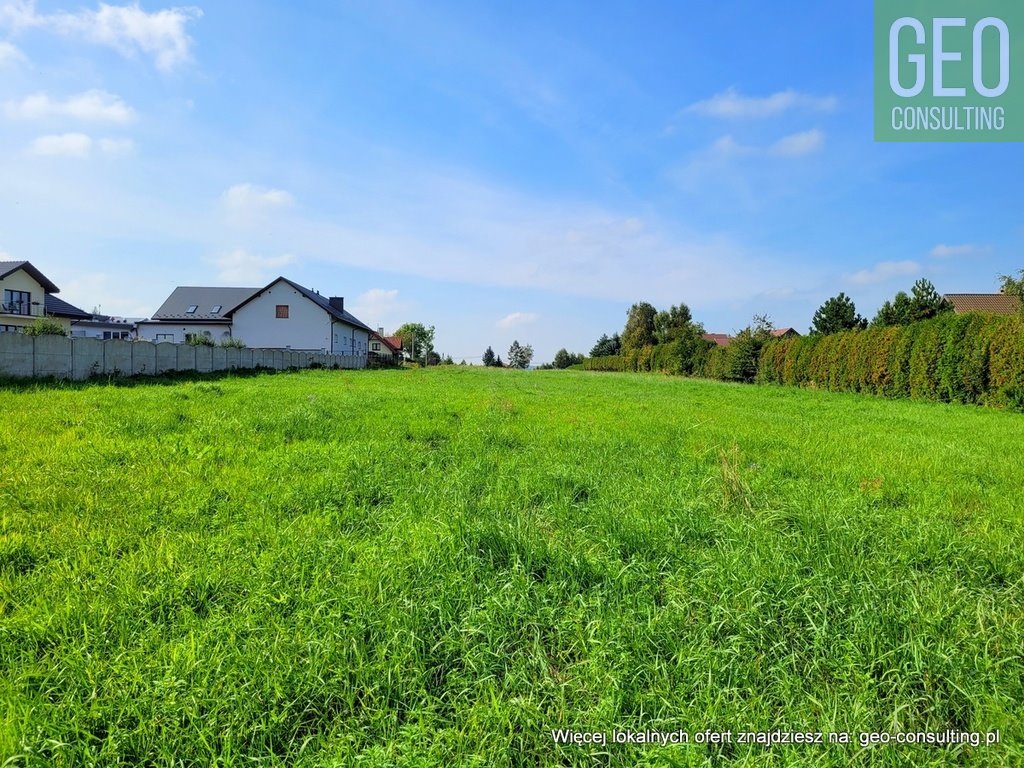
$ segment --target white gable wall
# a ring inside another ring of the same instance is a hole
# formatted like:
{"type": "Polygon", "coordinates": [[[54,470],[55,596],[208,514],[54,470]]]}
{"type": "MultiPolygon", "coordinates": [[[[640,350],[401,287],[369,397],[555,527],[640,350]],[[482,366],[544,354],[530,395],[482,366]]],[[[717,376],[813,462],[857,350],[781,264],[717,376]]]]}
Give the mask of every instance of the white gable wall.
{"type": "MultiPolygon", "coordinates": [[[[232,320],[232,335],[252,348],[288,348],[297,350],[332,351],[331,317],[324,309],[308,299],[285,282],[279,281],[234,312],[232,320]],[[288,318],[277,318],[276,305],[288,305],[288,318]]],[[[335,349],[335,353],[342,353],[335,349]]]]}

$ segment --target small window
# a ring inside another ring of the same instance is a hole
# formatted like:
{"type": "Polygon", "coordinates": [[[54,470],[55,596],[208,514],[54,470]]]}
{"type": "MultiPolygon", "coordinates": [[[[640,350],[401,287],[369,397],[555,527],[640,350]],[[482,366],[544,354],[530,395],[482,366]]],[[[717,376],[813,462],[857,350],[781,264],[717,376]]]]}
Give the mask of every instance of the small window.
{"type": "Polygon", "coordinates": [[[276,318],[281,319],[287,319],[289,316],[289,305],[276,305],[276,318]]]}
{"type": "Polygon", "coordinates": [[[198,305],[190,305],[186,311],[186,314],[192,314],[196,312],[198,308],[198,305]]]}
{"type": "Polygon", "coordinates": [[[220,313],[222,309],[222,305],[214,305],[212,308],[211,313],[216,314],[220,313]]]}

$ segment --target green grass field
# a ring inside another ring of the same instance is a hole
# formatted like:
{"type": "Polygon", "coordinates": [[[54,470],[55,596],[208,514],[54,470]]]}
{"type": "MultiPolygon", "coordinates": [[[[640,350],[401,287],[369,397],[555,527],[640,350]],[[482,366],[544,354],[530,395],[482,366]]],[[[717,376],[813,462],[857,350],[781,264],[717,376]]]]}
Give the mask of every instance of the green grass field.
{"type": "Polygon", "coordinates": [[[450,369],[370,372],[321,371],[162,384],[7,387],[0,395],[0,765],[373,766],[1024,765],[1024,416],[992,410],[650,376],[450,369]],[[945,732],[1001,733],[998,745],[859,745],[860,733],[945,732]],[[614,731],[734,732],[732,743],[666,746],[610,743],[614,731]],[[739,731],[849,733],[851,744],[764,746],[738,743],[739,731]],[[609,734],[606,746],[555,744],[554,728],[609,734]]]}

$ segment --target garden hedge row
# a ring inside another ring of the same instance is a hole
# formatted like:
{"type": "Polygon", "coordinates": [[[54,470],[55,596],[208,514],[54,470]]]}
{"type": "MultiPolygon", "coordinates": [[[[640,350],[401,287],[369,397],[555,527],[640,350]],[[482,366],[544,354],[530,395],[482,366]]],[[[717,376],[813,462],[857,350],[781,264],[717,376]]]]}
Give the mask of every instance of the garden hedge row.
{"type": "MultiPolygon", "coordinates": [[[[751,337],[738,338],[728,347],[713,346],[699,351],[699,357],[688,368],[703,378],[791,385],[949,402],[986,404],[1024,409],[1024,318],[971,313],[962,315],[950,313],[911,325],[851,331],[836,334],[761,341],[751,337]]],[[[686,369],[676,344],[643,347],[626,355],[585,359],[581,366],[583,370],[679,373],[686,369]]]]}
{"type": "Polygon", "coordinates": [[[878,328],[820,336],[811,336],[768,341],[761,350],[756,381],[760,382],[824,388],[830,390],[864,392],[891,397],[904,397],[950,402],[1024,406],[1024,317],[1005,317],[973,313],[962,315],[948,313],[934,319],[900,327],[878,328]]]}

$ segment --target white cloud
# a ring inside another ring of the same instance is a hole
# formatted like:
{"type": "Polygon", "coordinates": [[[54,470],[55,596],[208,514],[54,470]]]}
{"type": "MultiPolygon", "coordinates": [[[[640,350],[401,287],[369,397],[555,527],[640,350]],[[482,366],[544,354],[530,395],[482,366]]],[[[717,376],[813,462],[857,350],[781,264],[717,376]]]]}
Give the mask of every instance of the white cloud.
{"type": "Polygon", "coordinates": [[[372,327],[385,327],[386,331],[396,328],[404,321],[403,314],[408,314],[413,307],[412,303],[403,300],[397,289],[387,289],[373,288],[359,295],[350,302],[346,301],[346,308],[357,317],[372,327]]]}
{"type": "Polygon", "coordinates": [[[0,68],[22,62],[27,61],[19,49],[9,42],[4,41],[0,41],[0,68]]]}
{"type": "Polygon", "coordinates": [[[112,157],[122,157],[130,155],[134,152],[134,142],[130,139],[117,139],[103,138],[97,142],[101,152],[112,157]]]}
{"type": "Polygon", "coordinates": [[[833,96],[817,97],[801,93],[791,89],[779,92],[766,97],[749,97],[741,95],[735,88],[730,88],[725,91],[710,98],[690,105],[685,111],[711,117],[733,119],[750,119],[765,118],[779,115],[793,109],[798,109],[806,111],[829,112],[834,111],[838,105],[838,100],[833,96]]]}
{"type": "Polygon", "coordinates": [[[712,144],[711,151],[720,155],[731,156],[770,156],[794,158],[808,155],[818,151],[824,146],[825,134],[821,130],[814,129],[803,132],[786,135],[769,146],[744,145],[736,141],[732,135],[726,135],[719,138],[712,144]]]}
{"type": "Polygon", "coordinates": [[[112,157],[123,157],[131,154],[134,150],[134,142],[130,139],[121,139],[103,138],[95,140],[87,134],[79,133],[67,133],[41,136],[33,140],[29,148],[30,153],[39,156],[52,156],[89,157],[95,148],[102,154],[112,157]]]}
{"type": "Polygon", "coordinates": [[[297,260],[293,254],[286,254],[272,257],[262,256],[250,253],[243,249],[237,249],[213,259],[213,264],[220,270],[219,275],[220,279],[242,285],[262,284],[275,275],[279,268],[293,263],[297,260]]]}
{"type": "Polygon", "coordinates": [[[58,156],[85,157],[89,155],[92,149],[92,139],[88,135],[80,133],[67,133],[65,134],[40,136],[31,143],[29,151],[33,154],[40,156],[58,156]]]}
{"type": "Polygon", "coordinates": [[[284,190],[267,188],[247,183],[234,185],[221,196],[225,204],[230,209],[239,211],[262,207],[288,207],[294,203],[294,198],[290,193],[284,190]]]}
{"type": "Polygon", "coordinates": [[[157,68],[169,72],[190,59],[193,40],[187,33],[186,27],[189,22],[202,17],[202,10],[194,7],[181,7],[161,10],[149,13],[141,9],[138,4],[115,6],[100,3],[97,10],[82,10],[75,12],[37,13],[34,0],[16,0],[0,8],[0,24],[17,32],[24,29],[37,28],[112,48],[130,59],[140,53],[151,56],[157,68]]]}
{"type": "Polygon", "coordinates": [[[847,276],[849,282],[860,285],[878,284],[896,278],[919,274],[922,267],[916,262],[908,260],[903,261],[889,261],[881,262],[869,269],[856,272],[847,276]]]}
{"type": "Polygon", "coordinates": [[[813,129],[808,131],[787,135],[774,143],[768,150],[770,154],[782,157],[800,157],[817,152],[824,146],[825,135],[821,130],[813,129]]]}
{"type": "Polygon", "coordinates": [[[990,251],[992,247],[975,244],[967,244],[953,245],[939,244],[930,251],[931,256],[937,258],[946,258],[981,255],[990,251]]]}
{"type": "Polygon", "coordinates": [[[4,113],[9,119],[24,120],[44,120],[50,118],[68,118],[91,122],[106,122],[118,124],[132,123],[136,116],[135,111],[118,96],[99,90],[91,90],[63,101],[51,99],[48,95],[41,93],[29,96],[18,102],[9,101],[4,104],[4,113]]]}
{"type": "Polygon", "coordinates": [[[503,329],[510,329],[516,327],[533,323],[538,319],[538,314],[532,313],[514,312],[504,317],[496,323],[497,327],[503,329]]]}

